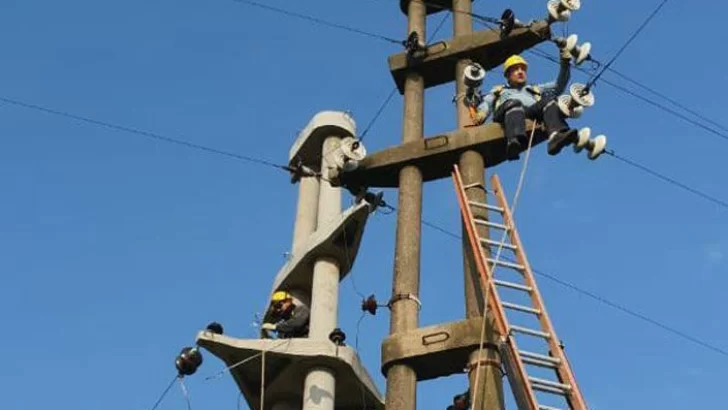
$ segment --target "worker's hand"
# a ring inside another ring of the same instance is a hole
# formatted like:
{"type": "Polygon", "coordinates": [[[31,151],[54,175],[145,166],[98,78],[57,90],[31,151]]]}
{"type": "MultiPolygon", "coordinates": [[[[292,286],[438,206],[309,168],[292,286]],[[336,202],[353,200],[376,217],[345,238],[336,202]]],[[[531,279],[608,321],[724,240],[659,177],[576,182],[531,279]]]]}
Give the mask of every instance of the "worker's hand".
{"type": "Polygon", "coordinates": [[[570,50],[569,52],[565,47],[560,49],[560,56],[562,60],[570,60],[572,57],[570,50]]]}
{"type": "Polygon", "coordinates": [[[271,323],[264,323],[261,327],[263,330],[274,331],[276,330],[276,325],[271,323]]]}

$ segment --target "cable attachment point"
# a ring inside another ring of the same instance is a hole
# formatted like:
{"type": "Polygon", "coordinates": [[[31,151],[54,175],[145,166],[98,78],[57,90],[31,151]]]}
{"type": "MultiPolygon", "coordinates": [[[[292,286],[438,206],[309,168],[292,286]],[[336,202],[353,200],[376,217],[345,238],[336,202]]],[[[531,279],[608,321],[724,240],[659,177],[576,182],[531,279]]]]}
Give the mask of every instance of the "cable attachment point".
{"type": "Polygon", "coordinates": [[[303,164],[301,158],[296,158],[291,165],[282,168],[290,172],[291,176],[291,183],[294,184],[300,181],[301,177],[318,177],[319,175],[316,171],[304,165],[303,164]]]}
{"type": "Polygon", "coordinates": [[[403,300],[413,300],[418,306],[418,310],[421,310],[422,304],[418,297],[416,295],[409,293],[399,293],[401,294],[396,294],[392,296],[387,305],[390,311],[394,303],[403,300]]]}
{"type": "Polygon", "coordinates": [[[582,64],[585,61],[593,61],[591,55],[591,43],[587,42],[580,45],[578,43],[578,37],[575,33],[566,38],[560,37],[553,39],[553,41],[560,49],[565,50],[574,58],[574,64],[578,66],[582,64]]]}
{"type": "Polygon", "coordinates": [[[376,315],[376,312],[379,307],[389,307],[389,305],[382,305],[378,304],[374,294],[371,294],[368,298],[363,300],[361,307],[363,312],[367,312],[374,316],[376,315]]]}
{"type": "Polygon", "coordinates": [[[355,196],[355,202],[358,203],[362,201],[366,201],[370,206],[370,213],[374,212],[380,207],[391,208],[383,199],[384,192],[375,193],[368,191],[365,188],[361,188],[355,196]]]}
{"type": "Polygon", "coordinates": [[[501,16],[500,22],[499,23],[499,27],[501,31],[501,38],[508,37],[516,25],[516,21],[515,14],[512,9],[505,9],[501,16]]]}
{"type": "Polygon", "coordinates": [[[346,340],[346,336],[344,332],[339,328],[335,328],[329,335],[329,340],[333,343],[338,346],[345,346],[344,341],[346,340]]]}
{"type": "Polygon", "coordinates": [[[581,6],[580,0],[549,0],[547,4],[548,15],[547,20],[548,24],[552,24],[556,22],[565,22],[569,20],[571,16],[571,12],[579,10],[581,6]]]}
{"type": "Polygon", "coordinates": [[[465,97],[463,101],[467,107],[476,107],[481,104],[482,100],[481,86],[486,75],[486,70],[479,64],[474,62],[466,66],[463,73],[463,81],[466,87],[465,97]]]}
{"type": "Polygon", "coordinates": [[[424,58],[427,54],[427,49],[425,44],[420,41],[419,35],[417,31],[412,31],[408,36],[406,40],[402,43],[406,50],[408,60],[411,59],[417,59],[424,58]]]}
{"type": "Polygon", "coordinates": [[[203,358],[198,348],[194,347],[184,347],[176,358],[175,363],[176,369],[177,367],[179,377],[188,376],[194,374],[202,363],[203,362],[203,358]]]}
{"type": "Polygon", "coordinates": [[[211,322],[211,323],[207,325],[206,330],[207,331],[214,334],[221,335],[223,334],[223,327],[220,323],[216,322],[211,322]]]}
{"type": "Polygon", "coordinates": [[[562,95],[557,98],[558,105],[563,115],[572,118],[579,118],[583,113],[584,108],[593,106],[595,102],[594,94],[589,89],[589,87],[575,82],[570,88],[570,95],[562,95]]]}

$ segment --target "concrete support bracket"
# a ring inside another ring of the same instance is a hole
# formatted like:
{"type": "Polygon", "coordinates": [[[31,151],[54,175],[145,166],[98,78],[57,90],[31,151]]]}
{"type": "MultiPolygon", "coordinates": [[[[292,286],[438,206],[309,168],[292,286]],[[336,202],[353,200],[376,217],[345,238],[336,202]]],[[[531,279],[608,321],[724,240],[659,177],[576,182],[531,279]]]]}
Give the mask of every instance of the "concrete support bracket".
{"type": "Polygon", "coordinates": [[[519,28],[512,31],[508,37],[502,38],[499,30],[483,30],[460,36],[428,46],[423,58],[415,59],[409,58],[406,51],[388,57],[389,67],[400,94],[404,94],[404,84],[408,71],[415,70],[423,77],[425,89],[454,81],[453,75],[458,59],[468,59],[478,63],[486,69],[490,70],[502,64],[511,55],[520,53],[540,43],[545,41],[551,37],[550,26],[546,21],[538,21],[528,28],[519,28]]]}
{"type": "MultiPolygon", "coordinates": [[[[404,333],[396,333],[388,337],[382,345],[382,373],[386,375],[389,368],[396,364],[404,364],[415,371],[418,381],[423,381],[465,372],[470,362],[470,354],[479,348],[482,316],[461,321],[420,328],[404,333]]],[[[483,349],[491,348],[497,350],[498,346],[487,344],[487,338],[483,349]]]]}
{"type": "Polygon", "coordinates": [[[236,365],[230,372],[251,409],[260,409],[261,382],[265,382],[265,410],[271,410],[280,402],[297,403],[296,408],[300,409],[305,396],[320,401],[327,399],[317,392],[303,392],[302,388],[307,372],[311,369],[321,368],[328,369],[336,374],[335,387],[334,410],[359,410],[363,408],[374,410],[384,410],[383,397],[353,348],[348,346],[335,346],[333,342],[307,339],[239,339],[207,332],[199,332],[196,343],[230,366],[236,365]],[[262,354],[265,354],[265,381],[262,377],[262,354]]]}

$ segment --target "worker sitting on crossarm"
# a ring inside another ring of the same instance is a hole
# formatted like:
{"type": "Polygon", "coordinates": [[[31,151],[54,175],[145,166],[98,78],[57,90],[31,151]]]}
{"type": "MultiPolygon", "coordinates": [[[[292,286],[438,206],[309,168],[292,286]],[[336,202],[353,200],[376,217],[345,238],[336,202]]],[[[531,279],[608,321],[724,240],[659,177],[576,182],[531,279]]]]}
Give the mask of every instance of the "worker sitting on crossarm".
{"type": "Polygon", "coordinates": [[[470,409],[471,405],[470,400],[470,391],[468,390],[461,394],[455,395],[453,398],[453,404],[447,407],[447,410],[465,410],[470,409]]]}
{"type": "Polygon", "coordinates": [[[493,121],[503,125],[507,144],[507,159],[512,160],[517,160],[522,149],[519,140],[526,141],[525,122],[526,118],[534,120],[543,121],[549,138],[547,151],[551,155],[556,155],[567,145],[576,141],[579,132],[569,128],[557,104],[557,98],[565,90],[570,78],[570,60],[571,56],[567,50],[561,49],[561,57],[560,70],[556,81],[538,85],[528,85],[527,80],[528,63],[520,55],[514,55],[508,58],[504,65],[504,75],[507,80],[507,85],[500,85],[493,88],[483,99],[478,107],[476,123],[482,124],[492,111],[493,121]]]}
{"type": "Polygon", "coordinates": [[[288,292],[282,291],[278,291],[273,294],[271,301],[271,316],[276,323],[265,323],[261,326],[263,330],[276,332],[279,339],[308,337],[310,313],[309,308],[302,303],[295,303],[292,296],[288,292]]]}

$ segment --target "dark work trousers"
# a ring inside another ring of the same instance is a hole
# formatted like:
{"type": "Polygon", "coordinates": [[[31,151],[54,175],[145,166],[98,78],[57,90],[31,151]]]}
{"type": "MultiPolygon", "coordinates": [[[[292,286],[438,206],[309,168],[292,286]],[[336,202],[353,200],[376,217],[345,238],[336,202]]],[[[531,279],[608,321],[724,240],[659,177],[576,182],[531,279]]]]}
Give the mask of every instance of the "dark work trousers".
{"type": "Polygon", "coordinates": [[[515,140],[526,137],[525,132],[525,122],[526,118],[543,122],[549,136],[554,132],[564,131],[569,128],[564,119],[555,99],[549,99],[543,98],[529,107],[524,107],[520,101],[514,99],[505,101],[494,113],[493,120],[503,125],[508,143],[515,140]]]}

